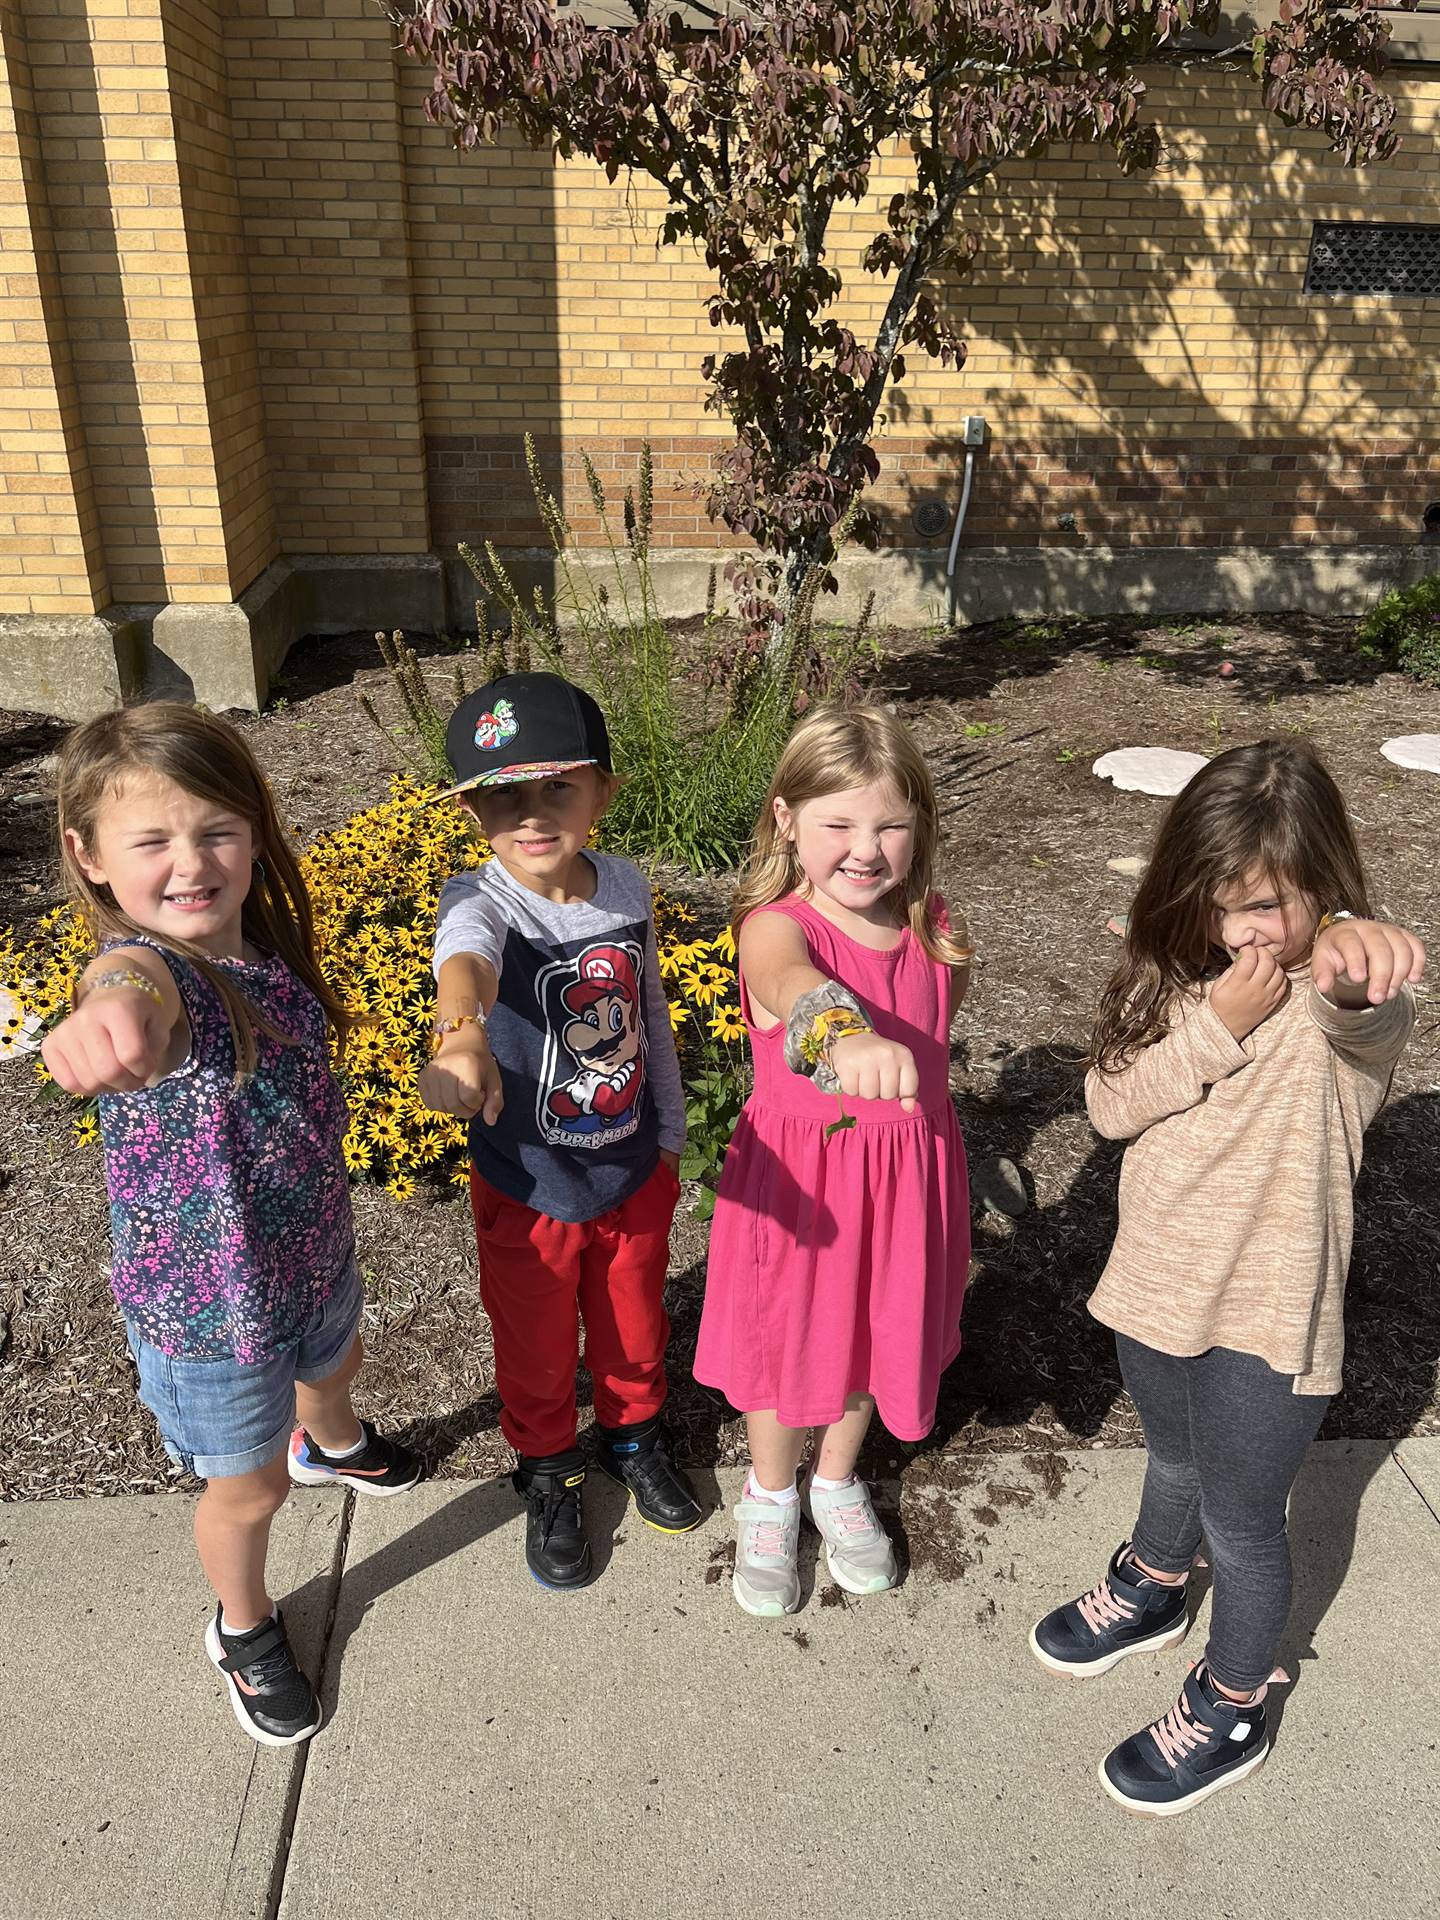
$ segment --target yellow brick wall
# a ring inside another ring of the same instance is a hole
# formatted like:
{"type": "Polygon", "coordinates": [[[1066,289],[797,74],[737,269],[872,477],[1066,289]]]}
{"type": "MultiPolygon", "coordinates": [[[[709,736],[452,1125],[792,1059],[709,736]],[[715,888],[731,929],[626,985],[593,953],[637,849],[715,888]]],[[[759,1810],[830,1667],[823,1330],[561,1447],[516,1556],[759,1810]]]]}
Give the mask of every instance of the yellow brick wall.
{"type": "MultiPolygon", "coordinates": [[[[82,611],[114,601],[227,601],[280,553],[417,554],[466,534],[523,540],[536,532],[518,452],[524,431],[535,433],[584,539],[594,535],[575,461],[581,445],[618,481],[645,435],[658,451],[661,543],[726,544],[697,498],[728,428],[705,410],[699,362],[718,342],[704,315],[707,273],[689,249],[657,249],[658,187],[606,181],[585,161],[558,166],[512,141],[460,157],[422,115],[428,73],[395,53],[393,29],[372,0],[0,0],[0,407],[8,488],[0,528],[0,611],[82,611]]],[[[1331,218],[1440,220],[1440,72],[1412,64],[1391,71],[1407,144],[1393,164],[1348,173],[1311,136],[1283,131],[1260,111],[1246,78],[1157,73],[1150,91],[1172,146],[1156,176],[1124,180],[1102,154],[1070,150],[1004,173],[968,213],[986,243],[979,267],[943,297],[971,347],[963,371],[944,371],[914,354],[881,436],[886,534],[905,540],[917,496],[953,497],[961,416],[983,411],[991,427],[967,536],[977,544],[1056,543],[1059,508],[1073,506],[1090,538],[1161,545],[1410,539],[1425,490],[1440,496],[1440,301],[1314,300],[1301,292],[1311,222],[1331,218]]],[[[859,271],[859,255],[904,169],[880,166],[870,203],[838,222],[832,250],[851,283],[844,317],[872,331],[887,289],[859,271]]]]}
{"type": "Polygon", "coordinates": [[[429,548],[425,464],[406,215],[405,160],[397,94],[393,27],[369,0],[231,0],[226,17],[226,54],[236,166],[280,542],[287,552],[408,553],[429,548]]]}
{"type": "Polygon", "coordinates": [[[46,186],[51,210],[62,298],[112,595],[119,602],[174,600],[223,603],[232,597],[208,413],[193,273],[182,212],[175,112],[162,15],[168,0],[22,0],[46,186]]]}
{"type": "Polygon", "coordinates": [[[31,614],[91,614],[109,598],[57,272],[24,24],[14,0],[0,0],[0,489],[0,610],[31,614]]]}
{"type": "Polygon", "coordinates": [[[180,205],[196,320],[198,351],[220,524],[225,544],[225,582],[232,593],[241,593],[279,552],[252,315],[247,252],[238,197],[220,9],[210,0],[164,0],[165,52],[175,130],[180,205]]]}

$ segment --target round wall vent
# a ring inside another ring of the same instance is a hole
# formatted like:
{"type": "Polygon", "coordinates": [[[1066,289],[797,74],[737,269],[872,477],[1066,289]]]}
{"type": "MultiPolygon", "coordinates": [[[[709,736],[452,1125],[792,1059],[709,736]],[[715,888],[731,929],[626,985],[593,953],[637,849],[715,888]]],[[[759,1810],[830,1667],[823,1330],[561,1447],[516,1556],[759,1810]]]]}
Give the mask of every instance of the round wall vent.
{"type": "Polygon", "coordinates": [[[933,539],[946,531],[950,523],[950,512],[945,503],[936,497],[919,501],[913,510],[911,518],[914,529],[921,537],[933,539]]]}
{"type": "Polygon", "coordinates": [[[1440,501],[1435,501],[1428,504],[1424,511],[1423,518],[1423,528],[1428,533],[1440,532],[1440,501]]]}

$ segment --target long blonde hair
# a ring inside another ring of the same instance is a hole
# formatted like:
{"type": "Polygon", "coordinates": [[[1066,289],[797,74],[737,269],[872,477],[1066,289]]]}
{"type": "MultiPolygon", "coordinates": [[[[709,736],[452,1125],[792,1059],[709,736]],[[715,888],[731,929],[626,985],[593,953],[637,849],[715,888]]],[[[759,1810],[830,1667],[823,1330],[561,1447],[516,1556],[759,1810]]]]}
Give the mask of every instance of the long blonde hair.
{"type": "Polygon", "coordinates": [[[1303,741],[1271,739],[1221,752],[1193,777],[1172,804],[1160,826],[1146,872],[1132,906],[1122,960],[1103,992],[1092,1039],[1090,1064],[1116,1073],[1168,1032],[1177,1006],[1231,961],[1217,936],[1216,894],[1255,871],[1295,888],[1319,911],[1342,909],[1366,917],[1370,910],[1364,870],[1342,795],[1313,748],[1303,741]]]}
{"type": "Polygon", "coordinates": [[[878,782],[888,782],[915,814],[914,852],[909,870],[894,894],[898,920],[909,927],[930,958],[953,967],[965,966],[973,956],[960,919],[949,932],[939,924],[934,910],[932,876],[938,833],[938,808],[925,759],[907,727],[887,709],[872,705],[820,707],[803,717],[783,750],[757,823],[750,855],[735,894],[731,925],[736,938],[749,914],[807,886],[793,842],[783,835],[775,818],[775,802],[782,799],[793,814],[806,802],[878,782]]]}
{"type": "Polygon", "coordinates": [[[108,887],[90,881],[69,844],[72,832],[93,860],[97,827],[106,801],[114,796],[127,776],[147,773],[168,779],[187,793],[245,819],[251,827],[258,862],[242,914],[242,936],[257,947],[276,954],[316,997],[341,1044],[355,1020],[324,979],[315,956],[313,915],[305,883],[265,779],[246,741],[227,723],[180,702],[157,702],[106,713],[76,728],[61,750],[58,783],[58,820],[64,876],[71,899],[98,944],[139,935],[182,956],[216,991],[229,1019],[238,1079],[248,1077],[255,1069],[258,1030],[287,1045],[294,1039],[278,1030],[205,952],[185,941],[156,935],[121,911],[108,887]]]}

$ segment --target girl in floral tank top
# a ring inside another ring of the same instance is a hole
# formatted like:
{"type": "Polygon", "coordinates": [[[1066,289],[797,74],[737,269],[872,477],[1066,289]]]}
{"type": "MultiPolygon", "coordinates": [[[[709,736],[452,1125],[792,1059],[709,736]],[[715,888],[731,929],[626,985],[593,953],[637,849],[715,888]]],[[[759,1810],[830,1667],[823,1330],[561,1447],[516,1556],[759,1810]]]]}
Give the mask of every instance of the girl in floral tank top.
{"type": "Polygon", "coordinates": [[[264,778],[243,739],[222,721],[171,702],[106,714],[76,730],[62,752],[58,794],[62,856],[73,899],[96,935],[98,954],[77,985],[73,1012],[47,1035],[41,1052],[52,1077],[71,1094],[99,1098],[114,1246],[113,1284],[145,1401],[172,1459],[207,1482],[194,1516],[200,1560],[220,1603],[205,1639],[241,1727],[261,1744],[287,1746],[319,1727],[318,1699],[296,1663],[264,1577],[270,1525],[291,1484],[343,1484],[369,1494],[401,1492],[420,1477],[416,1460],[355,1416],[349,1390],[364,1355],[358,1329],[362,1298],[342,1149],[346,1109],[329,1064],[329,1033],[349,1023],[316,966],[309,898],[264,778]]]}

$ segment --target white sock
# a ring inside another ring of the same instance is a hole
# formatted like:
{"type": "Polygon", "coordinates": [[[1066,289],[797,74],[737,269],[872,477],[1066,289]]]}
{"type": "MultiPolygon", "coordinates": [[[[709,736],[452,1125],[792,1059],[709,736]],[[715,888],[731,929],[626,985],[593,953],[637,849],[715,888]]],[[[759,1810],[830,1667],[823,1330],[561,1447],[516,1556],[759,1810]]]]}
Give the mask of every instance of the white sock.
{"type": "Polygon", "coordinates": [[[261,1628],[277,1618],[277,1610],[273,1603],[270,1613],[253,1627],[241,1630],[234,1629],[228,1626],[225,1620],[222,1606],[220,1611],[219,1630],[233,1637],[241,1637],[259,1632],[261,1628]]]}
{"type": "Polygon", "coordinates": [[[745,1489],[746,1497],[767,1501],[780,1506],[786,1506],[798,1500],[798,1490],[793,1480],[786,1489],[773,1490],[762,1487],[756,1479],[753,1468],[748,1475],[745,1489]]]}
{"type": "Polygon", "coordinates": [[[344,1449],[338,1450],[321,1447],[321,1451],[330,1462],[349,1459],[362,1451],[366,1443],[366,1436],[362,1425],[360,1432],[360,1436],[355,1443],[344,1449]]]}
{"type": "Polygon", "coordinates": [[[855,1483],[856,1476],[853,1471],[841,1479],[827,1479],[813,1472],[810,1477],[810,1484],[812,1488],[826,1493],[840,1490],[855,1483]]]}

